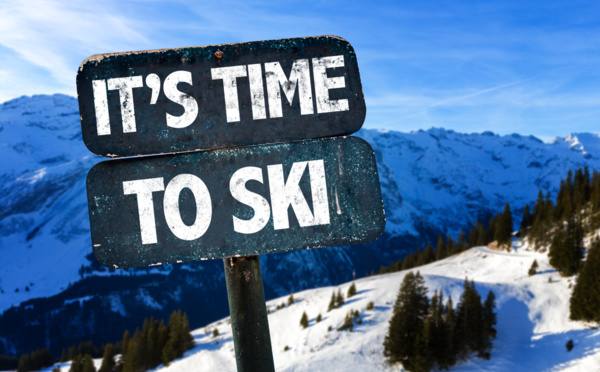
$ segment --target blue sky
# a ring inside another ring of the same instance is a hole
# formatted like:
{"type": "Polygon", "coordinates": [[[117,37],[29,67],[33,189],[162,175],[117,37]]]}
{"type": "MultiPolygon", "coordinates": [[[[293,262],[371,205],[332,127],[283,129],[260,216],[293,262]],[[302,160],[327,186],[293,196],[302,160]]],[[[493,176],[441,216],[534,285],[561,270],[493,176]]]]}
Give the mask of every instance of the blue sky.
{"type": "Polygon", "coordinates": [[[442,127],[470,133],[490,130],[500,134],[533,134],[545,140],[573,132],[600,132],[600,1],[462,1],[258,1],[250,0],[194,1],[98,1],[2,0],[0,11],[0,103],[22,95],[63,93],[75,96],[75,76],[80,62],[91,54],[332,34],[346,38],[356,49],[367,106],[365,127],[406,131],[442,127]]]}

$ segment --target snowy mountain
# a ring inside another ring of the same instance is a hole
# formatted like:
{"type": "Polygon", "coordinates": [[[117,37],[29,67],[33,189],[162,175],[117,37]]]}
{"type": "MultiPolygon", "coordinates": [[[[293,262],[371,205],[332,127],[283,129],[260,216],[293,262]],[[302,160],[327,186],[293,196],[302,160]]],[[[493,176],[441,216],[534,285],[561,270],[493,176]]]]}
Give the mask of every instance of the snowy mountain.
{"type": "MultiPolygon", "coordinates": [[[[180,308],[195,315],[189,320],[194,327],[226,315],[228,311],[221,260],[115,271],[101,267],[92,256],[85,190],[85,178],[88,170],[101,159],[87,151],[81,139],[78,106],[75,98],[60,95],[17,98],[0,106],[0,237],[0,353],[18,353],[49,345],[55,354],[64,347],[91,337],[98,343],[112,341],[121,335],[122,330],[150,315],[164,319],[172,310],[180,308]],[[61,327],[64,322],[72,324],[72,330],[61,327]]],[[[540,188],[554,196],[567,170],[586,166],[600,170],[600,137],[595,134],[573,134],[549,144],[532,137],[495,135],[491,133],[463,134],[441,129],[406,133],[364,130],[357,134],[372,144],[376,154],[387,217],[386,232],[378,241],[368,245],[330,248],[261,256],[267,299],[304,289],[337,284],[349,280],[354,272],[360,277],[391,263],[440,235],[468,228],[476,218],[486,223],[492,214],[500,212],[506,202],[511,203],[517,224],[525,203],[534,201],[540,188]]]]}
{"type": "MultiPolygon", "coordinates": [[[[515,240],[511,252],[492,250],[482,247],[477,247],[457,255],[414,269],[420,271],[432,297],[434,290],[442,291],[445,298],[451,296],[456,304],[463,290],[463,279],[475,280],[476,288],[483,299],[491,289],[496,295],[498,320],[496,327],[498,334],[494,341],[490,361],[479,359],[472,355],[464,362],[459,362],[451,371],[594,371],[600,369],[600,329],[589,324],[569,321],[569,299],[574,278],[563,278],[549,265],[547,254],[536,252],[515,240]],[[530,278],[526,272],[535,258],[539,264],[538,273],[530,278]],[[573,340],[575,347],[568,353],[565,345],[568,340],[573,340]]],[[[277,305],[288,301],[283,297],[269,301],[267,306],[270,310],[269,323],[276,369],[280,371],[396,371],[402,368],[387,365],[383,356],[383,344],[400,284],[407,271],[355,280],[358,293],[339,308],[326,312],[331,294],[339,289],[345,294],[351,283],[294,293],[295,303],[277,310],[277,305]],[[356,322],[352,332],[338,330],[349,310],[358,310],[362,324],[356,322]],[[303,311],[310,317],[309,328],[303,329],[299,323],[303,311]],[[366,310],[368,302],[374,302],[374,310],[366,310]],[[316,318],[319,313],[324,318],[317,323],[316,318]]],[[[236,371],[232,335],[228,317],[193,331],[196,346],[168,367],[157,367],[156,371],[174,372],[197,371],[236,371]],[[214,329],[220,334],[213,338],[214,329]]]]}

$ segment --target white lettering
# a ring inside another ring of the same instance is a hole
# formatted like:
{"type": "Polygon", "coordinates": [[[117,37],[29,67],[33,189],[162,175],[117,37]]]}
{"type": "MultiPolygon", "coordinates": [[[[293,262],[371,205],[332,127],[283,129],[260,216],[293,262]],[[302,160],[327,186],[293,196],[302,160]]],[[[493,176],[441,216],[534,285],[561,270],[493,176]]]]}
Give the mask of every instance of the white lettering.
{"type": "Polygon", "coordinates": [[[123,128],[123,132],[126,133],[136,132],[136,126],[133,93],[133,88],[138,88],[143,87],[143,80],[142,76],[131,76],[133,77],[116,78],[108,79],[107,82],[108,90],[118,90],[120,99],[123,128]]]}
{"type": "Polygon", "coordinates": [[[130,181],[124,181],[123,183],[124,195],[137,195],[138,212],[140,223],[140,228],[142,244],[153,244],[157,243],[157,239],[156,226],[152,193],[155,192],[164,190],[164,181],[162,177],[160,178],[155,178],[130,181]]]}
{"type": "Polygon", "coordinates": [[[262,69],[260,64],[252,64],[248,66],[248,72],[253,118],[255,120],[266,119],[266,108],[264,94],[262,69]]]}
{"type": "Polygon", "coordinates": [[[147,86],[152,89],[152,94],[150,104],[156,104],[160,91],[161,84],[159,76],[156,74],[152,73],[147,76],[145,81],[147,86]]]}
{"type": "Polygon", "coordinates": [[[231,194],[236,200],[253,208],[254,212],[254,216],[249,220],[243,220],[233,216],[233,221],[234,231],[245,234],[252,234],[261,230],[265,227],[269,220],[271,212],[268,201],[263,197],[246,189],[245,185],[247,181],[254,180],[263,183],[263,178],[262,169],[257,167],[244,167],[234,173],[230,181],[230,190],[231,194]]]}
{"type": "Polygon", "coordinates": [[[166,113],[166,119],[168,127],[177,128],[184,128],[193,123],[198,115],[198,105],[195,99],[191,96],[178,90],[176,86],[180,83],[186,83],[192,86],[192,74],[188,71],[175,71],[167,76],[164,82],[164,92],[167,98],[180,105],[184,108],[184,113],[180,116],[176,116],[166,113]]]}
{"type": "Polygon", "coordinates": [[[239,103],[237,85],[237,78],[247,76],[246,65],[237,66],[214,68],[211,69],[212,80],[222,79],[223,80],[227,122],[236,122],[240,121],[239,103]]]}
{"type": "Polygon", "coordinates": [[[93,80],[92,83],[93,90],[96,119],[97,131],[99,136],[111,134],[107,94],[106,81],[104,80],[93,80]]]}
{"type": "Polygon", "coordinates": [[[212,207],[210,195],[208,189],[203,181],[196,176],[189,174],[182,174],[173,178],[168,184],[165,190],[163,203],[165,217],[167,224],[174,235],[183,240],[193,240],[199,238],[208,230],[212,217],[212,207]],[[186,225],[181,218],[179,200],[179,195],[184,188],[188,188],[193,193],[196,204],[196,215],[195,222],[190,226],[186,225]]]}
{"type": "Polygon", "coordinates": [[[317,58],[312,58],[313,69],[313,73],[315,81],[315,89],[317,108],[317,113],[326,113],[344,111],[349,111],[348,99],[331,100],[329,97],[329,90],[343,88],[345,87],[345,80],[343,76],[328,78],[326,69],[329,68],[344,67],[344,56],[342,55],[317,58]]]}
{"type": "Polygon", "coordinates": [[[290,105],[292,104],[297,85],[298,89],[301,115],[314,114],[309,67],[307,58],[300,60],[296,60],[292,66],[289,79],[285,75],[279,62],[265,63],[266,81],[268,95],[269,111],[270,118],[275,118],[282,117],[282,109],[280,85],[290,105]]]}
{"type": "Polygon", "coordinates": [[[299,223],[302,227],[326,224],[330,222],[326,190],[326,184],[323,160],[299,162],[293,164],[286,183],[284,179],[282,164],[268,166],[268,171],[274,228],[276,230],[289,228],[288,209],[291,204],[299,223]],[[314,217],[311,212],[307,202],[299,186],[299,183],[304,171],[309,163],[315,163],[309,166],[311,185],[311,190],[313,201],[314,217]]]}

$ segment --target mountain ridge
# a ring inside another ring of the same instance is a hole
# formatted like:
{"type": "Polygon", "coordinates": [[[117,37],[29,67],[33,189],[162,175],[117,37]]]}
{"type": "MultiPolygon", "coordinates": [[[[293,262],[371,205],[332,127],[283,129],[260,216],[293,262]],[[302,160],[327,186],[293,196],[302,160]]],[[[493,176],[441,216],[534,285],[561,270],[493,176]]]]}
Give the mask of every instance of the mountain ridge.
{"type": "MultiPolygon", "coordinates": [[[[190,319],[192,326],[204,324],[227,311],[222,262],[215,261],[169,265],[128,270],[109,270],[98,265],[92,255],[85,188],[85,174],[94,164],[103,159],[89,152],[81,139],[77,99],[62,95],[17,98],[0,105],[0,155],[5,160],[0,167],[0,254],[0,325],[10,309],[15,325],[4,341],[0,337],[0,353],[44,346],[47,340],[16,341],[18,326],[38,322],[50,328],[54,320],[44,320],[43,311],[67,312],[67,307],[81,304],[80,309],[69,309],[83,318],[87,312],[115,317],[114,324],[126,324],[136,318],[154,314],[158,317],[180,307],[196,306],[205,308],[204,314],[190,319]],[[220,299],[218,305],[211,305],[203,297],[220,299]],[[95,301],[72,302],[77,298],[91,298],[95,301]],[[159,287],[154,284],[156,280],[166,283],[159,287]]],[[[434,243],[437,235],[451,233],[456,236],[459,230],[469,228],[476,218],[485,223],[509,201],[513,209],[515,225],[519,222],[523,206],[534,201],[540,188],[554,196],[566,171],[586,166],[600,170],[600,136],[592,133],[574,134],[546,143],[532,136],[511,135],[501,136],[490,132],[463,134],[440,128],[407,133],[365,129],[356,134],[369,142],[375,151],[386,213],[387,226],[382,238],[371,244],[347,247],[335,247],[261,256],[266,296],[272,298],[308,288],[333,285],[349,280],[355,272],[359,278],[382,265],[389,265],[429,241],[434,243]]],[[[93,325],[80,334],[74,333],[72,337],[88,337],[98,326],[93,325]]],[[[52,346],[71,342],[65,334],[61,341],[49,341],[52,346]]],[[[112,341],[108,334],[97,342],[112,341]]]]}

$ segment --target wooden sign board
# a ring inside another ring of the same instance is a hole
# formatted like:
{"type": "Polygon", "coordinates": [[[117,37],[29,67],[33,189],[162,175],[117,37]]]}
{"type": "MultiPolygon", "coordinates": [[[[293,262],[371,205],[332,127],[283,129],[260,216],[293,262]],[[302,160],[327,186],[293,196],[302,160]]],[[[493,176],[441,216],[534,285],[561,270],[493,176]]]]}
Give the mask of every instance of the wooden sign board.
{"type": "Polygon", "coordinates": [[[384,230],[385,218],[374,154],[369,144],[357,137],[332,138],[160,156],[105,161],[93,167],[87,176],[87,189],[93,247],[96,258],[104,265],[111,267],[130,267],[290,251],[303,249],[364,243],[375,240],[384,230]]]}
{"type": "Polygon", "coordinates": [[[81,64],[76,78],[83,139],[87,147],[94,153],[107,157],[119,157],[171,153],[229,147],[293,141],[351,134],[359,130],[364,122],[366,111],[355,51],[346,40],[333,36],[312,37],[183,48],[96,55],[90,57],[81,64]]]}

